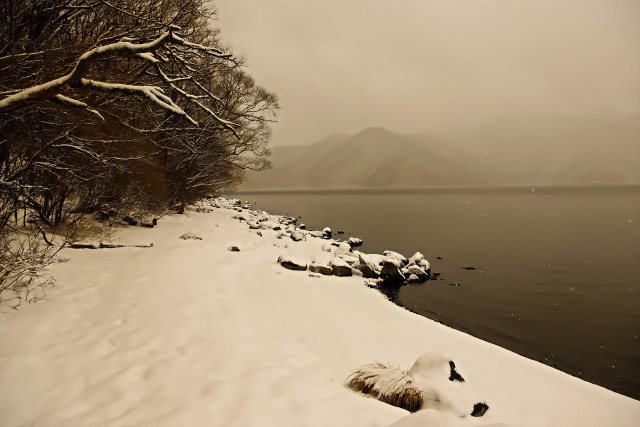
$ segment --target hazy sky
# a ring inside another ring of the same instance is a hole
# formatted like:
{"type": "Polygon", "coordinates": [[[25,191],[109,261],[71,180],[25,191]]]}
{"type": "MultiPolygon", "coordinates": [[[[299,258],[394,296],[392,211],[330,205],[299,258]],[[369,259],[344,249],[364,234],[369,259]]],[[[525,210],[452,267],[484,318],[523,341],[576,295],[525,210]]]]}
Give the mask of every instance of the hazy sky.
{"type": "Polygon", "coordinates": [[[336,132],[354,133],[367,127],[380,126],[401,133],[430,133],[453,127],[468,127],[490,120],[514,114],[531,113],[577,117],[638,114],[640,110],[640,0],[215,0],[222,37],[238,54],[247,57],[248,70],[257,82],[277,94],[281,105],[272,141],[272,145],[307,144],[336,132]]]}

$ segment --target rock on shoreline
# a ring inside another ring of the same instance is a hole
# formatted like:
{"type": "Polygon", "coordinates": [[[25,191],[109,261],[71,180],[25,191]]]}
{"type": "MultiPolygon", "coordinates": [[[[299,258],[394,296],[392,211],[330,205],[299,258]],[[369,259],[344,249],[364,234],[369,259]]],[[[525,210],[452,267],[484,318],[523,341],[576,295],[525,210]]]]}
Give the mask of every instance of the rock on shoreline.
{"type": "Polygon", "coordinates": [[[266,212],[251,210],[248,201],[243,205],[240,200],[230,200],[222,198],[208,199],[211,207],[234,209],[239,213],[233,217],[240,221],[246,222],[251,229],[272,230],[278,233],[276,237],[280,239],[287,238],[295,243],[310,239],[322,239],[327,240],[317,257],[308,261],[282,256],[276,261],[286,269],[301,271],[308,270],[312,273],[345,277],[356,275],[367,279],[370,284],[376,285],[382,283],[400,285],[411,283],[423,283],[431,279],[431,266],[422,253],[417,252],[409,258],[395,251],[387,250],[380,254],[368,254],[353,249],[363,245],[363,240],[356,237],[350,237],[346,242],[338,239],[332,239],[333,233],[329,227],[325,227],[322,231],[316,230],[309,230],[303,223],[296,227],[297,219],[292,217],[270,214],[266,212]]]}

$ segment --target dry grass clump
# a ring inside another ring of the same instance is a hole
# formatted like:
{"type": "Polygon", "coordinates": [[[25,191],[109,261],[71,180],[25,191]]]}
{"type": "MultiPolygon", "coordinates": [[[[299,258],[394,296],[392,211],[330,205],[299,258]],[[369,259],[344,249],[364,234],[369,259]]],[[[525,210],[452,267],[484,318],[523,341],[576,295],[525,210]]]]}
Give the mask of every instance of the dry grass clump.
{"type": "Polygon", "coordinates": [[[422,390],[418,385],[414,378],[408,371],[393,367],[390,365],[378,362],[374,362],[360,367],[351,374],[345,382],[345,386],[350,389],[375,398],[381,401],[407,410],[411,412],[416,412],[422,407],[424,399],[422,390]]]}

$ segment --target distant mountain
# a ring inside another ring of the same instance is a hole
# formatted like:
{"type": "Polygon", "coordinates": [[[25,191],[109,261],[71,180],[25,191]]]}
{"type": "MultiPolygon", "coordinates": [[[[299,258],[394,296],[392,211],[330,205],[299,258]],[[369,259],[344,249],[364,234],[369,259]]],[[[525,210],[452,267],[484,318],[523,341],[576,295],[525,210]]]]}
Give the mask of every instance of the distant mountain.
{"type": "Polygon", "coordinates": [[[421,188],[433,186],[472,185],[478,178],[460,162],[459,154],[454,155],[431,137],[423,135],[400,135],[381,128],[370,128],[352,136],[339,134],[331,136],[313,144],[304,146],[277,146],[272,148],[272,169],[257,173],[251,173],[241,189],[295,188],[300,189],[397,188],[421,188]]]}
{"type": "Polygon", "coordinates": [[[436,135],[402,135],[380,128],[369,128],[355,135],[336,134],[309,145],[272,147],[273,169],[250,174],[240,190],[275,189],[346,189],[369,188],[419,188],[453,186],[572,185],[603,185],[640,184],[640,118],[633,116],[624,118],[574,121],[547,117],[511,117],[474,129],[453,130],[436,135]]]}

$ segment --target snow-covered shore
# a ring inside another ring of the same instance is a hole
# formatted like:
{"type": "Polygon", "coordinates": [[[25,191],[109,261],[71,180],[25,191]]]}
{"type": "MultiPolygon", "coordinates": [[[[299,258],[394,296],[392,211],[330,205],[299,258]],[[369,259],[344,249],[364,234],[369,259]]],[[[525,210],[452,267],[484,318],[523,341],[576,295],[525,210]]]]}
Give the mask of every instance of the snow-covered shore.
{"type": "Polygon", "coordinates": [[[276,262],[280,256],[326,264],[327,240],[307,234],[302,241],[276,237],[279,231],[268,228],[257,230],[234,218],[239,212],[228,208],[217,208],[207,212],[192,211],[160,220],[158,228],[126,228],[117,233],[113,241],[125,245],[153,243],[151,248],[65,249],[60,255],[70,260],[51,267],[58,284],[47,292],[49,300],[23,306],[17,311],[0,315],[0,424],[4,426],[33,425],[73,425],[355,426],[418,425],[443,426],[472,425],[547,426],[640,426],[640,402],[588,383],[402,309],[386,300],[379,292],[366,286],[362,277],[323,276],[285,269],[276,262]],[[343,382],[357,367],[377,360],[407,369],[424,353],[432,359],[453,360],[465,382],[424,378],[425,386],[434,388],[441,402],[414,414],[346,389],[343,382]],[[466,416],[477,402],[486,402],[490,408],[483,417],[466,416]],[[189,232],[202,240],[178,238],[189,232]]]}

